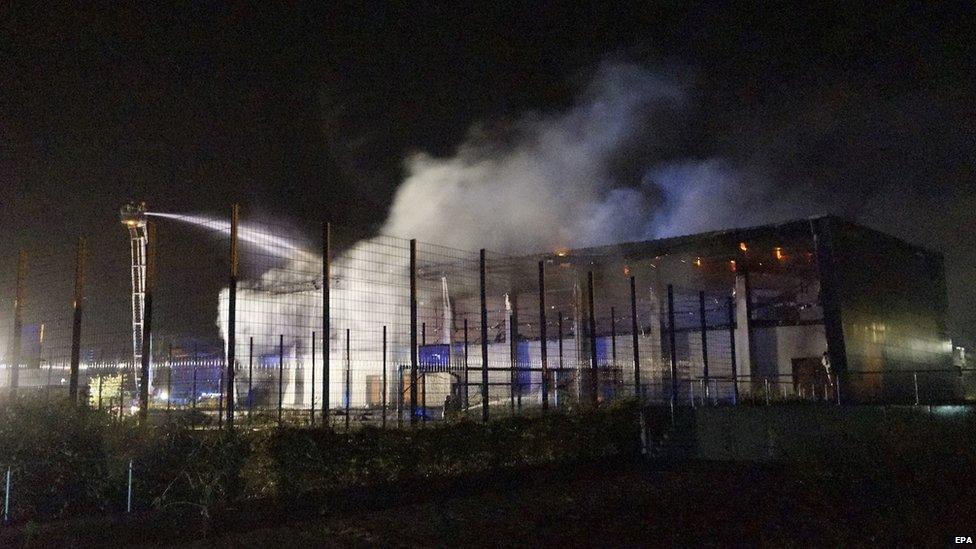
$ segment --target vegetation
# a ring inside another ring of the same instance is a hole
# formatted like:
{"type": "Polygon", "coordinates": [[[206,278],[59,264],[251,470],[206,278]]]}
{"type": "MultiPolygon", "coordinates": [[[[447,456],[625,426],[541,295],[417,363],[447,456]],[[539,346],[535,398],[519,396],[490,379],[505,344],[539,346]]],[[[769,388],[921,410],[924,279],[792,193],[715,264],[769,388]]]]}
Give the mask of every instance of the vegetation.
{"type": "Polygon", "coordinates": [[[21,398],[0,409],[0,467],[12,469],[12,518],[16,522],[125,511],[128,469],[132,462],[134,507],[139,510],[184,508],[208,516],[217,510],[255,499],[286,501],[312,493],[321,493],[421,479],[436,479],[557,462],[573,462],[636,453],[638,441],[636,415],[632,405],[619,405],[595,411],[506,418],[483,425],[464,420],[415,429],[390,429],[366,428],[346,434],[324,429],[291,427],[235,431],[199,430],[180,420],[152,426],[139,426],[134,418],[119,420],[97,410],[71,407],[61,402],[21,398]]]}
{"type": "MultiPolygon", "coordinates": [[[[597,539],[608,544],[752,542],[771,544],[912,542],[937,545],[976,521],[976,501],[970,488],[976,468],[976,414],[965,408],[829,408],[818,412],[790,407],[752,407],[712,412],[736,414],[742,426],[761,425],[779,450],[781,462],[706,463],[691,461],[640,461],[636,411],[628,402],[600,409],[497,419],[486,426],[463,419],[416,429],[365,429],[346,434],[323,429],[291,427],[225,432],[197,429],[180,419],[147,428],[91,409],[75,409],[60,403],[22,400],[0,408],[0,465],[13,471],[13,528],[0,529],[0,545],[114,545],[200,541],[225,545],[265,545],[285,538],[300,544],[487,544],[486,532],[515,544],[580,544],[597,539]],[[133,464],[134,514],[124,515],[129,461],[133,464]],[[822,428],[796,444],[784,444],[817,424],[822,428]]],[[[671,422],[668,410],[650,410],[647,419],[652,441],[664,439],[671,422]]],[[[699,412],[694,421],[733,425],[699,412]]]]}

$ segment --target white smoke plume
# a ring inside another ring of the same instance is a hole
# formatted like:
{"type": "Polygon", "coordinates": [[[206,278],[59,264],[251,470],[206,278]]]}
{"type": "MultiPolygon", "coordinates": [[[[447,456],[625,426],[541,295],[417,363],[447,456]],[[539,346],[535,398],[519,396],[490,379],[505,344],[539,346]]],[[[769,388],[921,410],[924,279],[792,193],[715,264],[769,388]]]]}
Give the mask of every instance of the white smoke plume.
{"type": "Polygon", "coordinates": [[[613,166],[633,143],[661,140],[654,128],[654,112],[681,113],[689,101],[685,87],[632,64],[603,64],[572,108],[559,115],[524,114],[504,139],[489,136],[475,128],[453,157],[440,159],[419,152],[406,159],[407,176],[398,189],[382,232],[469,249],[485,248],[505,253],[523,253],[645,239],[773,220],[791,213],[767,208],[761,213],[749,209],[756,201],[768,199],[768,187],[750,179],[749,184],[723,160],[714,158],[678,160],[659,164],[649,163],[638,181],[619,181],[613,174],[613,166]]]}
{"type": "MultiPolygon", "coordinates": [[[[525,114],[501,135],[476,127],[452,158],[435,158],[419,152],[406,159],[407,176],[396,193],[381,233],[470,250],[484,248],[501,253],[518,254],[654,238],[767,221],[793,213],[765,207],[761,214],[749,208],[758,203],[770,204],[767,186],[755,177],[746,178],[719,158],[649,161],[635,181],[620,181],[613,167],[638,144],[647,147],[664,138],[655,135],[655,113],[680,113],[689,100],[685,87],[634,65],[604,64],[572,107],[558,115],[525,114]]],[[[342,337],[345,328],[374,342],[382,325],[394,326],[403,319],[406,289],[394,282],[406,276],[405,265],[377,272],[371,256],[387,236],[356,243],[333,262],[333,347],[330,351],[334,366],[343,364],[342,337]]],[[[285,394],[294,395],[285,405],[309,406],[311,381],[307,343],[300,342],[321,324],[321,316],[312,305],[322,299],[319,287],[270,296],[265,290],[243,287],[238,291],[239,347],[246,337],[273,341],[281,331],[274,319],[303,317],[283,334],[290,364],[285,394]]],[[[261,275],[261,286],[272,287],[295,276],[314,277],[320,259],[314,252],[298,251],[297,259],[261,275]]],[[[382,357],[373,347],[357,351],[357,393],[350,398],[358,405],[365,401],[364,375],[375,372],[382,357]]],[[[227,289],[221,293],[218,325],[226,337],[227,289]]],[[[409,348],[401,332],[392,332],[391,348],[409,348]]],[[[343,398],[340,385],[333,384],[331,399],[336,403],[343,398]]],[[[424,298],[436,301],[446,299],[437,292],[424,298]]],[[[508,352],[505,343],[498,352],[508,352]]]]}

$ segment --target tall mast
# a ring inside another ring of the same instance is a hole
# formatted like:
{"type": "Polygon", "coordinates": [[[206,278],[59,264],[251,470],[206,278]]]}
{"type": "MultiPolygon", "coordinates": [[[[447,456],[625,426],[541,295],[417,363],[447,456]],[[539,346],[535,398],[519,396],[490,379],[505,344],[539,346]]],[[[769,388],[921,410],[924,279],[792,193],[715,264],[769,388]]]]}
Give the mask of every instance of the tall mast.
{"type": "Polygon", "coordinates": [[[130,237],[131,263],[130,271],[132,288],[132,327],[133,369],[139,366],[142,359],[144,314],[146,285],[147,251],[148,235],[146,219],[146,202],[137,203],[131,202],[122,207],[120,213],[120,219],[123,225],[128,229],[130,237]]]}

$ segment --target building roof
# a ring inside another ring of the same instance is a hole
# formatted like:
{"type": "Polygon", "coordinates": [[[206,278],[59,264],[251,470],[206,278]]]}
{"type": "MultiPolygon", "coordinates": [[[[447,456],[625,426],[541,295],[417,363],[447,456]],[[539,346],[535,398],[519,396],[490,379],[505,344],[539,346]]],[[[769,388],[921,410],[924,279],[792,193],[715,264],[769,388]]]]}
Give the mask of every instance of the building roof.
{"type": "Polygon", "coordinates": [[[650,240],[573,249],[566,253],[571,257],[596,259],[611,257],[626,259],[653,256],[686,253],[698,255],[725,254],[735,249],[743,242],[767,241],[771,243],[809,238],[812,243],[827,224],[883,240],[886,244],[912,249],[912,251],[938,255],[937,253],[908,243],[900,239],[865,226],[836,216],[821,215],[777,223],[743,228],[735,228],[650,240]]]}

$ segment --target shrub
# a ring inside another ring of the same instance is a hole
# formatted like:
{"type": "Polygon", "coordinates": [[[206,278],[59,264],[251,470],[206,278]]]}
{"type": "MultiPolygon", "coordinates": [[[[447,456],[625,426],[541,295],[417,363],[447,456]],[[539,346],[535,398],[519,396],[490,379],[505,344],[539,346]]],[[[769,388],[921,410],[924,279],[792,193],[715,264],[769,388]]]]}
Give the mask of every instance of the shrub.
{"type": "Polygon", "coordinates": [[[598,410],[495,419],[486,426],[463,419],[416,429],[379,429],[371,426],[349,433],[290,426],[264,430],[227,432],[197,429],[192,418],[177,415],[160,425],[139,426],[133,416],[119,421],[102,412],[68,405],[61,401],[15,400],[0,410],[0,460],[14,470],[14,504],[17,519],[45,519],[103,511],[120,512],[125,509],[129,462],[133,463],[133,495],[136,508],[193,509],[208,517],[214,510],[254,498],[273,498],[287,503],[311,492],[326,494],[345,489],[423,478],[445,478],[497,469],[603,457],[636,450],[637,436],[633,406],[617,405],[598,410]]]}
{"type": "Polygon", "coordinates": [[[111,491],[109,484],[108,458],[102,443],[105,433],[113,427],[110,418],[104,413],[83,408],[77,410],[58,400],[14,398],[0,406],[0,462],[3,466],[3,475],[10,467],[12,474],[12,501],[16,518],[38,516],[53,517],[84,512],[96,512],[106,508],[107,496],[111,491]]]}

